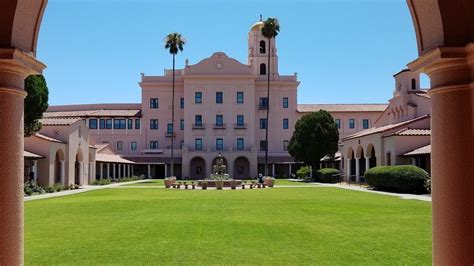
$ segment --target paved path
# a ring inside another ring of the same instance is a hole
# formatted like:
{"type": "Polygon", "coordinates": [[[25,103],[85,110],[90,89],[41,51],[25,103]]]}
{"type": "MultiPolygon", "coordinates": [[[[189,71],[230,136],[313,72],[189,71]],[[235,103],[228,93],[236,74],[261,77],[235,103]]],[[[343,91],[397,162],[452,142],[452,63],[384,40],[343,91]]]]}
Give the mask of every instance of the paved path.
{"type": "Polygon", "coordinates": [[[119,183],[115,183],[108,185],[99,186],[95,186],[89,185],[83,186],[79,189],[71,190],[64,190],[59,192],[51,193],[46,193],[32,196],[24,197],[24,201],[29,201],[43,199],[58,197],[77,194],[91,191],[103,189],[110,188],[120,187],[121,185],[138,183],[146,181],[147,180],[140,180],[136,181],[127,182],[119,183]]]}
{"type": "Polygon", "coordinates": [[[369,188],[356,185],[338,184],[315,183],[312,183],[324,187],[332,187],[351,190],[358,191],[373,193],[392,196],[396,196],[401,198],[404,199],[412,199],[426,201],[431,202],[431,195],[423,195],[407,194],[397,193],[378,191],[369,188]]]}

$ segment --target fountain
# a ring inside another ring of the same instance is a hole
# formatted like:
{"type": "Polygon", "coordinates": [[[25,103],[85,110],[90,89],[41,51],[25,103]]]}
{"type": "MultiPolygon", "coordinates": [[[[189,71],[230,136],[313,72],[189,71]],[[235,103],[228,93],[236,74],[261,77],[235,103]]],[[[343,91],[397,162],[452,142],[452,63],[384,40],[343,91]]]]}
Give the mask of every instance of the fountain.
{"type": "Polygon", "coordinates": [[[208,187],[215,187],[219,188],[226,187],[233,187],[241,185],[242,181],[240,180],[233,180],[227,172],[227,168],[225,164],[224,166],[224,159],[220,153],[219,153],[216,159],[216,163],[213,167],[213,173],[207,178],[203,180],[199,180],[198,183],[199,186],[202,186],[203,183],[206,183],[208,187]]]}

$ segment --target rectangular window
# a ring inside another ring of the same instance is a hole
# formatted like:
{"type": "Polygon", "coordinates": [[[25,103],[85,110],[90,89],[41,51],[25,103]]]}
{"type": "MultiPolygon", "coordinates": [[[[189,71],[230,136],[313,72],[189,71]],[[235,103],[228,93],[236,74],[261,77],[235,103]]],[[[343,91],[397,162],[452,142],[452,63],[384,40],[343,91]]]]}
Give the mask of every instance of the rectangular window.
{"type": "Polygon", "coordinates": [[[216,126],[223,126],[223,115],[216,115],[216,126]]]}
{"type": "Polygon", "coordinates": [[[284,140],[283,143],[283,149],[284,151],[288,151],[288,147],[289,141],[288,140],[284,140]]]}
{"type": "Polygon", "coordinates": [[[202,115],[195,115],[195,125],[198,126],[202,126],[202,115]]]}
{"type": "Polygon", "coordinates": [[[131,150],[137,150],[137,142],[133,141],[131,143],[131,150]]]}
{"type": "Polygon", "coordinates": [[[101,129],[105,129],[106,127],[106,120],[104,119],[100,119],[99,122],[99,128],[101,129]]]}
{"type": "Polygon", "coordinates": [[[173,127],[172,123],[168,123],[167,126],[167,134],[173,134],[173,127]]]}
{"type": "Polygon", "coordinates": [[[150,129],[154,130],[158,130],[158,119],[150,119],[150,129]]]}
{"type": "Polygon", "coordinates": [[[339,119],[335,119],[335,122],[337,129],[340,129],[341,125],[341,120],[339,119]]]}
{"type": "Polygon", "coordinates": [[[223,92],[216,92],[216,104],[222,104],[223,102],[223,92]]]}
{"type": "Polygon", "coordinates": [[[237,126],[244,126],[244,115],[237,115],[237,126]]]}
{"type": "Polygon", "coordinates": [[[202,92],[195,92],[195,103],[197,104],[201,104],[202,102],[202,92]]]}
{"type": "Polygon", "coordinates": [[[157,141],[150,141],[150,149],[159,149],[159,142],[157,141]]]}
{"type": "Polygon", "coordinates": [[[355,127],[355,119],[349,119],[349,127],[350,129],[354,129],[355,127]]]}
{"type": "Polygon", "coordinates": [[[97,119],[89,119],[89,129],[97,129],[97,119]]]}
{"type": "Polygon", "coordinates": [[[119,141],[116,143],[116,146],[117,150],[123,150],[123,142],[119,141]]]}
{"type": "Polygon", "coordinates": [[[150,98],[150,108],[153,109],[158,109],[158,98],[150,98]]]}
{"type": "Polygon", "coordinates": [[[286,97],[284,97],[283,99],[282,106],[283,104],[283,108],[288,108],[289,104],[288,102],[288,98],[286,97]]]}
{"type": "Polygon", "coordinates": [[[106,119],[106,129],[112,129],[112,119],[106,119]]]}
{"type": "Polygon", "coordinates": [[[127,122],[127,129],[133,129],[133,119],[128,119],[127,122]]]}
{"type": "Polygon", "coordinates": [[[223,140],[222,138],[221,138],[217,138],[216,141],[216,150],[223,150],[223,145],[224,147],[223,140]]]}
{"type": "Polygon", "coordinates": [[[363,129],[368,129],[369,127],[369,120],[367,119],[363,119],[363,129]]]}
{"type": "Polygon", "coordinates": [[[283,129],[288,129],[289,127],[289,121],[286,117],[284,120],[283,118],[283,129]]]}
{"type": "Polygon", "coordinates": [[[114,129],[126,129],[126,119],[114,119],[114,129]]]}
{"type": "Polygon", "coordinates": [[[184,98],[180,98],[180,108],[183,109],[184,109],[184,98]]]}
{"type": "Polygon", "coordinates": [[[135,129],[140,129],[141,122],[140,121],[142,120],[138,119],[135,119],[135,129]]]}
{"type": "Polygon", "coordinates": [[[181,119],[180,122],[180,130],[184,130],[184,119],[181,119]]]}
{"type": "Polygon", "coordinates": [[[267,147],[267,142],[265,140],[261,140],[260,143],[260,151],[266,151],[267,147]]]}
{"type": "Polygon", "coordinates": [[[244,150],[244,139],[242,138],[238,138],[237,141],[237,150],[244,150]]]}
{"type": "Polygon", "coordinates": [[[244,92],[237,92],[237,104],[241,104],[244,103],[244,92]]]}
{"type": "Polygon", "coordinates": [[[262,118],[261,120],[260,118],[260,129],[266,129],[267,125],[267,120],[262,118]]]}
{"type": "Polygon", "coordinates": [[[203,146],[202,148],[202,139],[200,138],[196,139],[195,140],[195,150],[202,150],[203,146]]]}
{"type": "Polygon", "coordinates": [[[265,109],[268,108],[268,98],[260,98],[259,101],[259,106],[261,109],[265,109]]]}
{"type": "Polygon", "coordinates": [[[185,141],[181,140],[180,145],[181,149],[184,148],[184,142],[185,141]]]}

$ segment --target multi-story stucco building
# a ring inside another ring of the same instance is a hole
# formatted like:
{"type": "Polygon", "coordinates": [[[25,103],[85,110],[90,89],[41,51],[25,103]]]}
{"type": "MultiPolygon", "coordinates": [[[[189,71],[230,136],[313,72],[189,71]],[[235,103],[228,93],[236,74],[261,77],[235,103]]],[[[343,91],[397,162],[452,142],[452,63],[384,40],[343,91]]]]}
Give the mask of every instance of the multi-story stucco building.
{"type": "MultiPolygon", "coordinates": [[[[341,138],[370,127],[387,106],[386,104],[297,104],[297,91],[299,83],[296,73],[292,75],[279,74],[278,65],[277,42],[272,38],[272,50],[268,51],[267,39],[261,35],[262,22],[257,22],[252,26],[248,36],[248,60],[245,64],[231,58],[221,51],[195,64],[191,64],[186,60],[184,69],[177,69],[175,75],[174,172],[177,177],[194,179],[203,178],[209,175],[218,153],[223,155],[229,173],[236,178],[254,177],[264,171],[265,127],[269,126],[268,149],[269,173],[275,176],[288,177],[296,171],[295,162],[287,152],[287,147],[297,121],[302,115],[322,109],[328,110],[335,118],[339,128],[341,138]],[[269,51],[271,56],[270,65],[270,100],[267,99],[267,63],[269,51]],[[267,107],[270,111],[269,123],[265,120],[267,107]]],[[[108,143],[112,149],[126,159],[135,162],[137,172],[152,177],[162,177],[170,175],[172,126],[171,122],[172,70],[166,70],[162,76],[142,75],[140,85],[142,92],[142,102],[137,104],[105,104],[54,106],[47,111],[45,117],[81,117],[87,119],[92,144],[108,143]]]]}

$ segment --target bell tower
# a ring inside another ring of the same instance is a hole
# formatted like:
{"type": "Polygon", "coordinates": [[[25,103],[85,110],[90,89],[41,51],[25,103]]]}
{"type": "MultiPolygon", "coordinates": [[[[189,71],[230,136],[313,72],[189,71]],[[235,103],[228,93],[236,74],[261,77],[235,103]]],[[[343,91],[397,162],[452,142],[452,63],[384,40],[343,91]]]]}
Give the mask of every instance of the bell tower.
{"type": "Polygon", "coordinates": [[[254,74],[260,77],[266,77],[268,70],[268,53],[270,52],[271,57],[270,60],[270,69],[271,79],[274,79],[278,77],[278,61],[276,45],[275,38],[271,38],[271,51],[268,51],[268,39],[261,34],[261,30],[264,24],[262,17],[260,14],[260,20],[252,25],[250,31],[248,35],[248,64],[252,66],[254,74]]]}

